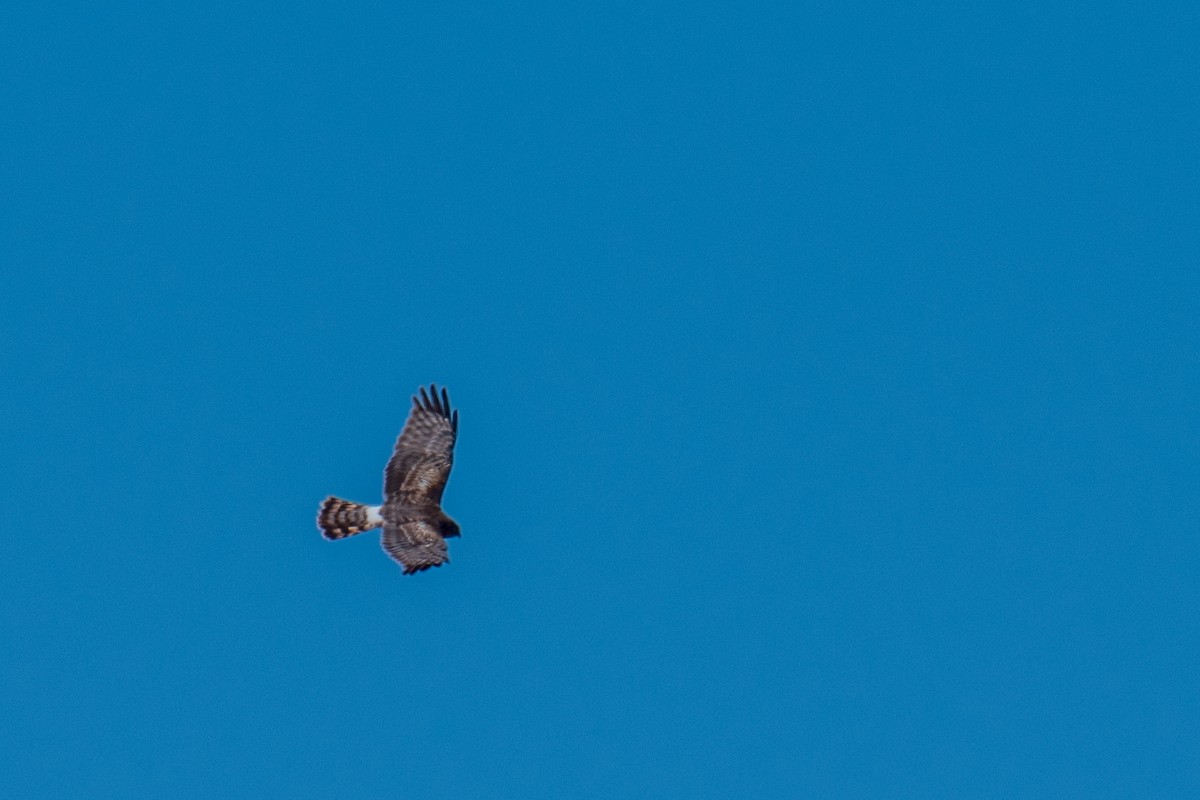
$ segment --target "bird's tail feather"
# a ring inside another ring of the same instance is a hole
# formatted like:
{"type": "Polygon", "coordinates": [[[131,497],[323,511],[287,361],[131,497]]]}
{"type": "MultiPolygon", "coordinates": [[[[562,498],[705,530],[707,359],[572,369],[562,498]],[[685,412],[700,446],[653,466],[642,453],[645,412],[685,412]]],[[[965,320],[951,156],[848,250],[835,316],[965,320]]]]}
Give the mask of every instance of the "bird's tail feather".
{"type": "Polygon", "coordinates": [[[331,496],[323,501],[318,514],[317,523],[324,537],[330,540],[340,539],[382,526],[382,520],[378,514],[378,509],[331,496]]]}

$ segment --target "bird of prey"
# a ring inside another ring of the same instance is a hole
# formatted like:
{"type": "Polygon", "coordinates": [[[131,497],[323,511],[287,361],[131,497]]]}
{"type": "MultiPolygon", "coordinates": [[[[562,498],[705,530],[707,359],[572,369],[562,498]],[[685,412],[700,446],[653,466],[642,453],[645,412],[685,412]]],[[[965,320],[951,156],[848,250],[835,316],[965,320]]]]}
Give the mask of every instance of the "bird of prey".
{"type": "Polygon", "coordinates": [[[329,496],[321,505],[316,523],[326,539],[335,540],[383,527],[381,543],[386,553],[403,566],[403,574],[411,574],[449,562],[445,539],[461,535],[458,524],[443,512],[440,501],[451,470],[458,425],[458,411],[452,411],[447,391],[431,384],[428,394],[423,386],[413,398],[413,406],[384,472],[384,500],[381,506],[368,506],[329,496]]]}

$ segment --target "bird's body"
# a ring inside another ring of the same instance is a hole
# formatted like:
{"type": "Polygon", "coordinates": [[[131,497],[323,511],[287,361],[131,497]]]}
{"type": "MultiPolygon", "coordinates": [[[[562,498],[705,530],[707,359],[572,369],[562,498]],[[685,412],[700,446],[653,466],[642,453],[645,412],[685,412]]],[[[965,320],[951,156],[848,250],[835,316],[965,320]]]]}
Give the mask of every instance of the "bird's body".
{"type": "Polygon", "coordinates": [[[335,540],[376,528],[383,528],[381,543],[385,552],[404,567],[405,575],[449,562],[445,539],[460,535],[459,527],[440,507],[441,498],[452,467],[458,423],[458,411],[452,411],[446,390],[431,385],[429,393],[422,386],[419,398],[414,396],[412,409],[385,470],[384,501],[381,506],[367,506],[330,496],[322,503],[317,521],[324,538],[335,540]]]}

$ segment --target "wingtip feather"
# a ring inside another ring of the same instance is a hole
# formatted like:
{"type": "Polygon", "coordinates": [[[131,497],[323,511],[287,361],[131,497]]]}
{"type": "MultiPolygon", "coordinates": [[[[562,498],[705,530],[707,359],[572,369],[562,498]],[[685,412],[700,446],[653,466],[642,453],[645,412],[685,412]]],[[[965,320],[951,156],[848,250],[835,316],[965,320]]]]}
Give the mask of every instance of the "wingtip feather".
{"type": "Polygon", "coordinates": [[[455,427],[457,423],[457,410],[452,408],[447,388],[443,386],[439,388],[436,383],[431,383],[428,388],[424,386],[419,387],[419,395],[414,395],[412,399],[415,408],[441,416],[451,421],[455,427]]]}

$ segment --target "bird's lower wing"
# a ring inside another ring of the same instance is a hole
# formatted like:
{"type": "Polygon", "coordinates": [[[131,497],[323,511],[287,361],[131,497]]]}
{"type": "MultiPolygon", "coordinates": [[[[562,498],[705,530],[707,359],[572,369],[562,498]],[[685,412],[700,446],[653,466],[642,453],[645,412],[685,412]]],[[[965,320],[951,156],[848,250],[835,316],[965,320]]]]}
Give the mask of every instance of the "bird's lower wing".
{"type": "Polygon", "coordinates": [[[433,567],[439,566],[449,560],[446,543],[432,524],[422,518],[402,522],[395,525],[385,525],[381,541],[384,551],[404,567],[403,574],[410,574],[433,567]]]}

